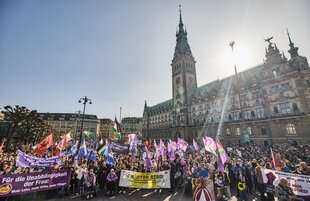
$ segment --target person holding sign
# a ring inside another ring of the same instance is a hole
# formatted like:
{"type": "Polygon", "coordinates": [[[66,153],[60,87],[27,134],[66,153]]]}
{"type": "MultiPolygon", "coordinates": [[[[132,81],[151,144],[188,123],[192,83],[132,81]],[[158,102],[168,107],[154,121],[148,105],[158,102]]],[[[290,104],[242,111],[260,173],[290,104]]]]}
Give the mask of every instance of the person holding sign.
{"type": "Polygon", "coordinates": [[[290,201],[297,200],[297,198],[294,194],[292,190],[288,185],[288,181],[284,178],[281,178],[279,183],[276,187],[276,196],[277,196],[279,201],[290,201]]]}

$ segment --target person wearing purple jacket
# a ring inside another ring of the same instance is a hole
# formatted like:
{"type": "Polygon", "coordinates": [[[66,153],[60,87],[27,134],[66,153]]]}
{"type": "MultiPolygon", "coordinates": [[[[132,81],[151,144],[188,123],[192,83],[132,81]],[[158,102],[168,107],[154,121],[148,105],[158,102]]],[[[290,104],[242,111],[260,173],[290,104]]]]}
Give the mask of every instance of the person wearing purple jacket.
{"type": "Polygon", "coordinates": [[[111,169],[110,172],[107,177],[107,194],[115,194],[115,189],[118,177],[114,171],[114,169],[111,169]]]}

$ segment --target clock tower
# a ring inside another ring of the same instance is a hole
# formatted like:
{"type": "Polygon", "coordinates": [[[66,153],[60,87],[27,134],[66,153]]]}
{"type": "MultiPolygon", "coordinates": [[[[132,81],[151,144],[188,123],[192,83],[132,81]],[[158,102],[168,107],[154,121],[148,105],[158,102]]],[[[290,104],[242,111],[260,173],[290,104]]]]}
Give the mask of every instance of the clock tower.
{"type": "Polygon", "coordinates": [[[189,125],[189,107],[191,100],[193,90],[197,88],[197,83],[195,63],[196,63],[192,54],[189,44],[188,45],[187,33],[183,26],[181,11],[181,5],[180,8],[180,17],[178,29],[176,35],[176,45],[174,55],[171,66],[172,66],[172,91],[173,99],[173,123],[174,127],[181,127],[189,125]]]}

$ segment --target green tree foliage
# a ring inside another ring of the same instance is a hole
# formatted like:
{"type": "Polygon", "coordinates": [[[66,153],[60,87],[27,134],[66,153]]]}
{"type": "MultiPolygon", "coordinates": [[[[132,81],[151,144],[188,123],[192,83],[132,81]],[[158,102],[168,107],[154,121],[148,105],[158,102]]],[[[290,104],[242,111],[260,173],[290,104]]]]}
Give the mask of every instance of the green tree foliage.
{"type": "MultiPolygon", "coordinates": [[[[25,143],[34,145],[38,143],[49,133],[53,131],[51,126],[46,124],[43,120],[39,118],[36,110],[30,110],[23,106],[16,105],[15,107],[9,106],[5,106],[3,113],[5,113],[5,120],[12,123],[9,133],[7,145],[12,145],[25,144],[25,143]]],[[[17,146],[10,147],[14,149],[17,146]]]]}

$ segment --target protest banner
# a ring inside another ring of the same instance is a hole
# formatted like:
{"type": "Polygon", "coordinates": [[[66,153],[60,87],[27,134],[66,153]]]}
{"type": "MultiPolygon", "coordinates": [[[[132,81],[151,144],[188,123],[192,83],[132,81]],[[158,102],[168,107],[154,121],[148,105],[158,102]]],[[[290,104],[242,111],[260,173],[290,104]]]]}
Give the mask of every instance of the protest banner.
{"type": "Polygon", "coordinates": [[[4,197],[17,195],[31,193],[35,192],[40,191],[55,189],[61,188],[69,185],[71,177],[71,170],[64,170],[58,171],[41,172],[38,172],[26,174],[18,174],[0,175],[0,197],[4,197]]]}
{"type": "Polygon", "coordinates": [[[283,178],[287,179],[288,183],[288,184],[291,188],[296,196],[305,197],[309,197],[310,193],[310,176],[304,175],[295,174],[278,171],[267,169],[262,169],[264,183],[266,184],[266,191],[270,193],[274,193],[275,192],[275,188],[279,183],[281,178],[283,178]]]}
{"type": "Polygon", "coordinates": [[[192,184],[193,182],[193,200],[196,201],[214,201],[215,199],[214,188],[213,184],[213,180],[212,179],[196,178],[198,179],[193,179],[192,184]]]}
{"type": "Polygon", "coordinates": [[[129,149],[129,144],[123,144],[116,141],[110,141],[113,143],[112,150],[115,153],[119,154],[128,155],[129,149]]]}
{"type": "Polygon", "coordinates": [[[40,158],[28,155],[23,152],[19,150],[18,149],[18,153],[16,161],[16,166],[21,167],[40,167],[38,168],[45,167],[52,167],[54,163],[58,163],[56,164],[61,165],[63,164],[62,158],[62,155],[46,158],[40,158]]]}
{"type": "Polygon", "coordinates": [[[120,179],[119,186],[125,187],[140,188],[146,189],[163,188],[170,188],[170,171],[165,171],[146,173],[138,172],[123,170],[122,169],[120,179]]]}

